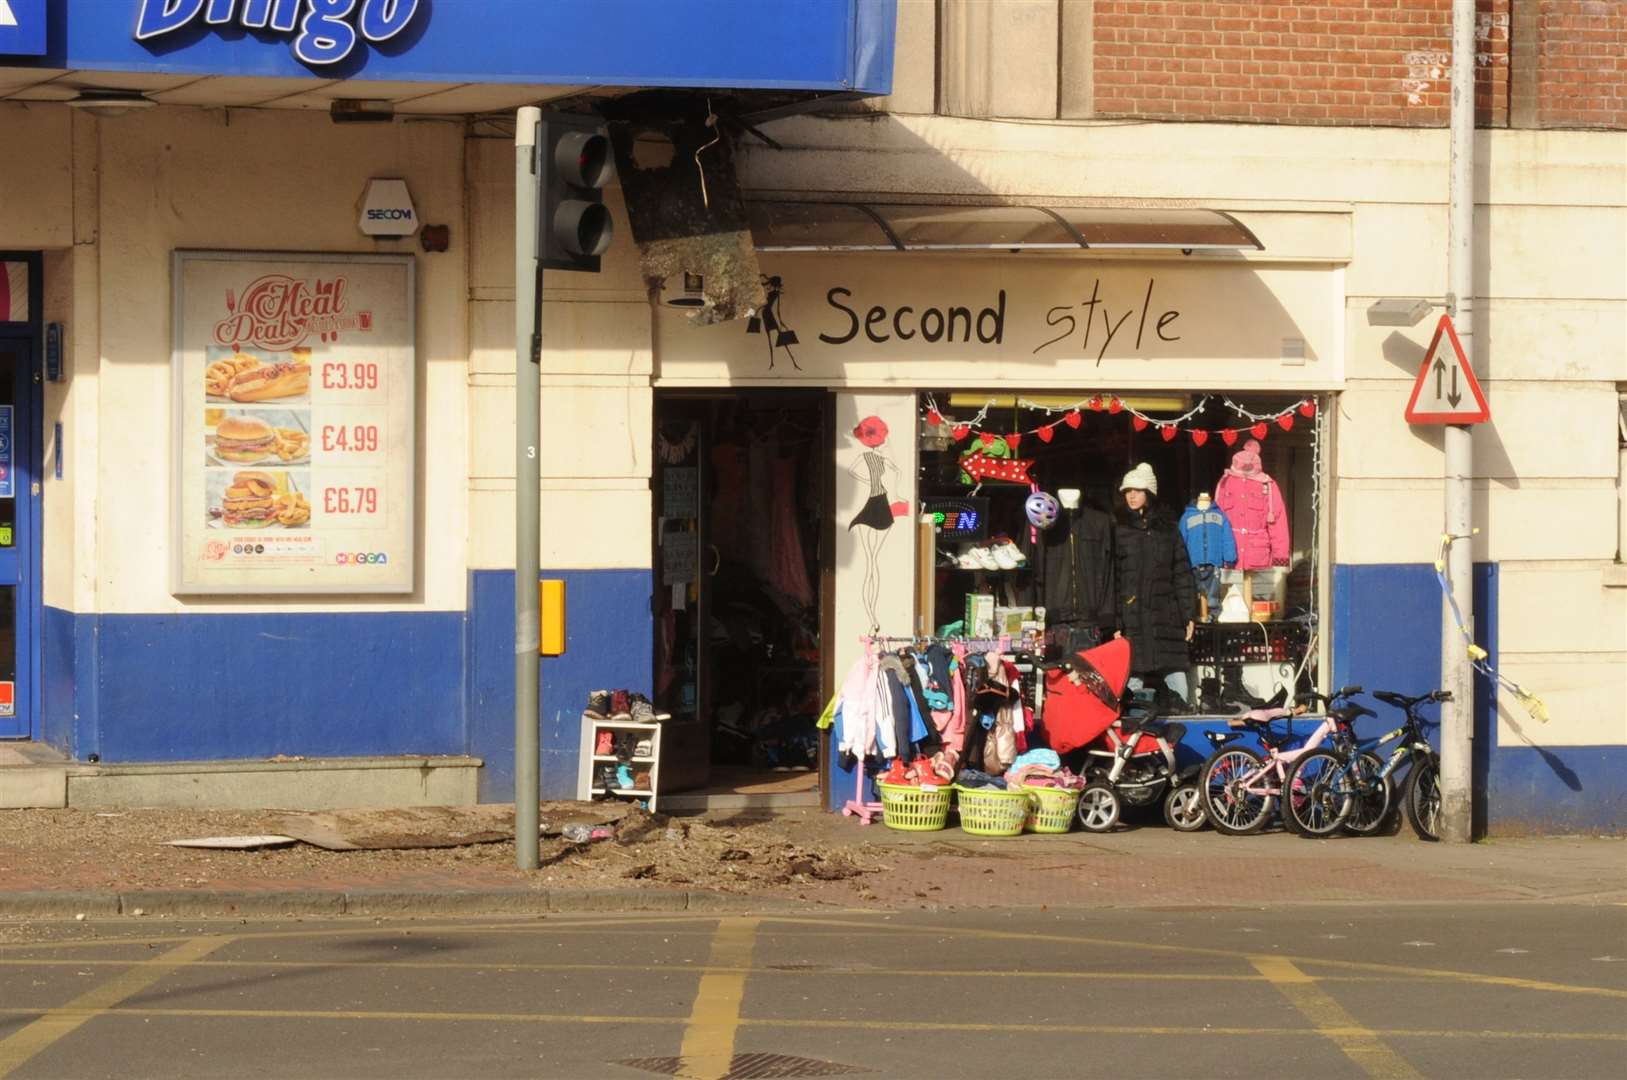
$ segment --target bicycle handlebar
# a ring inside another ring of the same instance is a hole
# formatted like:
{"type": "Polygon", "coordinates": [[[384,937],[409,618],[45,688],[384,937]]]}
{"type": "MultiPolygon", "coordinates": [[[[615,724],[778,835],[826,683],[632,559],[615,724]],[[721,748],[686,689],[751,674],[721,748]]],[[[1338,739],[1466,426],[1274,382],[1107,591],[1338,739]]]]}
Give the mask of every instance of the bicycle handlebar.
{"type": "Polygon", "coordinates": [[[1453,701],[1452,691],[1437,690],[1418,696],[1408,696],[1390,691],[1375,691],[1372,696],[1394,707],[1409,711],[1423,703],[1453,701]]]}
{"type": "Polygon", "coordinates": [[[1316,691],[1308,691],[1296,695],[1295,701],[1304,704],[1315,704],[1319,702],[1329,706],[1333,701],[1350,697],[1364,692],[1364,688],[1359,685],[1348,685],[1339,689],[1330,695],[1324,695],[1316,691]]]}

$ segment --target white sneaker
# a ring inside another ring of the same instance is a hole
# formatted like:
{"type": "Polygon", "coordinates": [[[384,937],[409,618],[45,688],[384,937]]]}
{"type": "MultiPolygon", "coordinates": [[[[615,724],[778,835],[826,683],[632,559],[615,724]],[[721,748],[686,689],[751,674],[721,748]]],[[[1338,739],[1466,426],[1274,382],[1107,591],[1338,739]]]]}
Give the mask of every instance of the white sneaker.
{"type": "Polygon", "coordinates": [[[981,547],[971,548],[971,553],[977,560],[981,568],[988,570],[999,570],[1001,566],[989,548],[981,547]]]}
{"type": "Polygon", "coordinates": [[[1000,568],[1006,570],[1016,570],[1020,564],[1013,558],[1010,544],[999,544],[991,548],[991,554],[1000,568]]]}
{"type": "Polygon", "coordinates": [[[1001,537],[991,546],[991,550],[1004,569],[1016,569],[1026,565],[1026,557],[1018,546],[1009,538],[1001,537]]]}
{"type": "Polygon", "coordinates": [[[973,549],[969,549],[958,556],[956,563],[960,569],[969,570],[976,570],[982,568],[982,564],[975,555],[973,549]]]}

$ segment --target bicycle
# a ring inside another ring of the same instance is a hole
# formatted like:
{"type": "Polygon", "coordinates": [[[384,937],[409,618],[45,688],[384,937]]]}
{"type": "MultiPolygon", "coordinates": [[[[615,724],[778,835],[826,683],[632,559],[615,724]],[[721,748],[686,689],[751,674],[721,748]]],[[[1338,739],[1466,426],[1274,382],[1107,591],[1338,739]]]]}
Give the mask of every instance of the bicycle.
{"type": "MultiPolygon", "coordinates": [[[[1217,831],[1230,835],[1247,835],[1263,829],[1278,801],[1287,794],[1294,798],[1301,797],[1289,787],[1288,770],[1300,757],[1320,746],[1338,726],[1335,703],[1362,692],[1360,686],[1346,686],[1330,696],[1312,692],[1298,695],[1295,700],[1302,706],[1320,701],[1329,706],[1327,716],[1303,743],[1293,749],[1292,710],[1267,710],[1290,720],[1286,733],[1272,732],[1266,719],[1251,719],[1247,713],[1228,721],[1229,728],[1252,728],[1265,748],[1264,754],[1249,747],[1226,745],[1239,736],[1214,733],[1210,739],[1218,748],[1205,763],[1200,774],[1199,789],[1206,815],[1217,831]]],[[[1296,820],[1284,813],[1284,825],[1292,830],[1296,820]]]]}
{"type": "MultiPolygon", "coordinates": [[[[1433,751],[1423,730],[1426,721],[1418,714],[1421,705],[1451,700],[1451,692],[1436,690],[1428,694],[1411,697],[1388,691],[1375,691],[1373,697],[1403,712],[1406,718],[1401,726],[1360,747],[1347,726],[1336,733],[1334,749],[1319,749],[1296,761],[1288,782],[1307,792],[1303,805],[1305,812],[1296,823],[1302,835],[1323,837],[1342,827],[1361,835],[1379,831],[1389,815],[1394,795],[1393,777],[1404,761],[1409,763],[1402,800],[1409,823],[1421,840],[1439,840],[1439,756],[1433,751]],[[1373,749],[1397,743],[1385,761],[1373,749]]],[[[1362,715],[1377,715],[1356,706],[1362,715]]]]}

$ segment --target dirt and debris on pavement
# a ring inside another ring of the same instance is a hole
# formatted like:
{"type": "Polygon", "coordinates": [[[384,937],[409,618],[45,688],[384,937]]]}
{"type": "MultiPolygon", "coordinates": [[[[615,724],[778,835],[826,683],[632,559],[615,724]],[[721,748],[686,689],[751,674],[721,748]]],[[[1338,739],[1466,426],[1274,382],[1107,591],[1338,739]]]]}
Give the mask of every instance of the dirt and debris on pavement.
{"type": "Polygon", "coordinates": [[[0,811],[0,888],[19,890],[91,890],[410,886],[421,883],[444,889],[534,886],[552,888],[612,888],[636,882],[647,886],[796,895],[799,886],[857,882],[879,865],[842,844],[816,840],[798,818],[719,816],[671,819],[622,804],[559,803],[542,806],[541,871],[528,874],[515,868],[512,806],[319,812],[134,809],[118,811],[54,810],[0,811]],[[303,842],[275,848],[224,850],[169,846],[179,838],[288,834],[303,842]],[[609,829],[608,838],[585,843],[570,843],[561,833],[572,822],[609,829]]]}

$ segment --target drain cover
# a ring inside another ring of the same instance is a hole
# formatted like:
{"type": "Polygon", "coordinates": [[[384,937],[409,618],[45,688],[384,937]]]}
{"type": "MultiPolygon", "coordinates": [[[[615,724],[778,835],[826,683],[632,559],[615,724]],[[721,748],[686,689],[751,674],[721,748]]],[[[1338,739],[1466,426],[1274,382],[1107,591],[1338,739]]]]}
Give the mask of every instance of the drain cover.
{"type": "MultiPolygon", "coordinates": [[[[824,1077],[861,1073],[871,1071],[863,1068],[792,1055],[755,1053],[734,1055],[724,1080],[771,1080],[777,1078],[824,1077]]],[[[680,1057],[655,1057],[619,1061],[615,1063],[663,1076],[676,1076],[683,1064],[680,1057]]]]}

